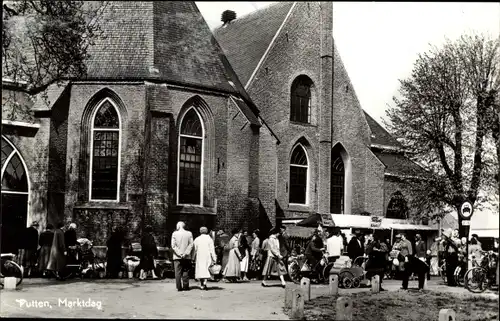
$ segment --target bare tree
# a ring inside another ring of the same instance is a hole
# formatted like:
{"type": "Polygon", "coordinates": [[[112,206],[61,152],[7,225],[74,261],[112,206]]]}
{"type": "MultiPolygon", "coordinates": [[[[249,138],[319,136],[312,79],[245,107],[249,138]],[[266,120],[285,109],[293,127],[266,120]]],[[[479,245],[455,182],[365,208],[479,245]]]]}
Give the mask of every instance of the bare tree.
{"type": "MultiPolygon", "coordinates": [[[[434,218],[445,215],[447,211],[435,211],[448,207],[459,211],[463,202],[468,201],[477,205],[481,204],[490,192],[498,193],[498,183],[493,190],[488,190],[493,180],[498,181],[499,147],[498,118],[500,79],[499,75],[500,45],[499,39],[494,39],[481,35],[465,35],[453,42],[449,40],[440,48],[433,46],[428,52],[419,55],[410,78],[400,81],[400,98],[394,98],[395,106],[386,111],[389,121],[385,123],[393,134],[400,138],[409,156],[427,169],[429,174],[425,178],[405,180],[406,186],[411,194],[410,204],[419,215],[434,218]],[[496,157],[491,157],[496,143],[496,157]]],[[[460,231],[464,231],[459,217],[460,231]]]]}
{"type": "Polygon", "coordinates": [[[43,92],[50,85],[63,79],[83,77],[86,73],[86,67],[85,62],[89,56],[87,50],[101,34],[100,21],[107,2],[103,1],[87,2],[82,1],[64,0],[57,1],[47,0],[31,1],[24,0],[20,1],[3,1],[2,44],[2,77],[17,83],[25,84],[25,89],[31,94],[37,94],[43,92]]]}

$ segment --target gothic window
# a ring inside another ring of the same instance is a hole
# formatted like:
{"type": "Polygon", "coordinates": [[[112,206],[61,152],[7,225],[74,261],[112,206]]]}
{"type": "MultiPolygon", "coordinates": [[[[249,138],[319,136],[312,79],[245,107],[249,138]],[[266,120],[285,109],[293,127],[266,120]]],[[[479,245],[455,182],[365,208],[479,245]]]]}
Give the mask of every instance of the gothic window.
{"type": "Polygon", "coordinates": [[[121,133],[119,113],[115,106],[106,98],[97,109],[92,120],[92,136],[91,140],[92,144],[92,151],[90,171],[90,200],[114,201],[118,201],[119,197],[119,192],[120,152],[120,139],[121,133]]]}
{"type": "Polygon", "coordinates": [[[180,127],[178,161],[179,168],[178,181],[178,204],[202,205],[202,174],[203,152],[204,132],[201,120],[194,108],[190,108],[186,113],[182,119],[180,127]]]}
{"type": "Polygon", "coordinates": [[[407,219],[408,217],[408,211],[407,202],[401,192],[395,192],[392,196],[389,202],[386,215],[387,218],[400,219],[407,219]]]}
{"type": "Polygon", "coordinates": [[[332,151],[332,157],[331,180],[331,205],[330,212],[336,214],[344,214],[345,177],[344,163],[340,154],[340,151],[334,148],[332,151]]]}
{"type": "Polygon", "coordinates": [[[17,151],[12,144],[2,137],[1,142],[1,179],[2,183],[1,192],[1,240],[1,253],[8,253],[17,250],[16,246],[16,236],[25,228],[27,224],[29,191],[27,169],[21,156],[17,151]]]}
{"type": "Polygon", "coordinates": [[[292,85],[291,92],[291,116],[290,120],[296,122],[307,123],[311,123],[311,93],[312,81],[308,77],[304,76],[300,76],[295,79],[292,85]]]}
{"type": "Polygon", "coordinates": [[[304,149],[301,145],[297,145],[292,152],[290,163],[290,182],[289,203],[298,204],[307,204],[308,180],[308,161],[306,153],[304,149]]]}

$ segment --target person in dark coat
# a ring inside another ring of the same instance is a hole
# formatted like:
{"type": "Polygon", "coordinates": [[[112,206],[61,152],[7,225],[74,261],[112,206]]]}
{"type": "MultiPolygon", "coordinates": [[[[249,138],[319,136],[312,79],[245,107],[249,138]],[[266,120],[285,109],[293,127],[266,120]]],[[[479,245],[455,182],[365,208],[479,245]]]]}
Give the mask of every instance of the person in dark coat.
{"type": "Polygon", "coordinates": [[[49,263],[51,249],[54,237],[54,228],[52,224],[47,224],[46,230],[41,233],[39,239],[40,251],[38,263],[39,273],[43,276],[45,275],[48,263],[49,263]]]}
{"type": "Polygon", "coordinates": [[[67,261],[68,259],[68,264],[70,264],[78,261],[78,259],[76,249],[78,243],[77,240],[76,227],[77,227],[75,223],[70,223],[68,228],[64,233],[64,239],[66,247],[68,254],[67,261]]]}
{"type": "Polygon", "coordinates": [[[305,256],[311,269],[314,269],[314,273],[315,271],[317,276],[321,273],[320,270],[321,266],[317,263],[321,260],[323,253],[324,249],[324,245],[322,240],[317,230],[316,229],[305,251],[305,256]]]}
{"type": "Polygon", "coordinates": [[[426,252],[425,243],[422,239],[420,234],[416,234],[415,239],[416,240],[415,245],[415,256],[420,259],[424,261],[425,261],[426,257],[426,252]]]}
{"type": "Polygon", "coordinates": [[[369,258],[366,265],[366,269],[367,273],[366,277],[371,280],[374,275],[378,275],[380,284],[380,291],[386,291],[382,287],[382,283],[386,266],[387,259],[388,247],[380,236],[374,233],[373,240],[369,244],[366,249],[367,254],[369,258]]]}
{"type": "Polygon", "coordinates": [[[52,271],[56,273],[57,278],[60,278],[59,273],[65,268],[66,264],[66,259],[67,251],[65,243],[64,234],[62,230],[64,223],[58,223],[55,231],[50,253],[49,264],[48,262],[47,270],[52,271]]]}
{"type": "Polygon", "coordinates": [[[286,231],[286,226],[281,225],[280,229],[280,233],[278,235],[278,239],[280,246],[280,254],[283,258],[283,263],[284,261],[285,266],[288,266],[288,258],[291,254],[291,250],[289,244],[289,236],[286,231]]]}
{"type": "Polygon", "coordinates": [[[154,259],[158,257],[158,251],[157,247],[156,242],[152,233],[153,230],[151,226],[147,226],[144,230],[144,234],[141,240],[141,245],[142,251],[141,249],[140,272],[140,279],[145,280],[147,272],[151,271],[154,279],[158,278],[155,273],[154,268],[155,268],[154,259]]]}
{"type": "Polygon", "coordinates": [[[35,269],[37,261],[37,252],[39,240],[39,234],[37,229],[39,225],[37,221],[34,221],[31,226],[27,228],[23,231],[22,238],[23,238],[22,247],[19,255],[22,261],[21,264],[25,269],[26,274],[29,278],[35,269]]]}
{"type": "Polygon", "coordinates": [[[364,246],[362,241],[361,240],[360,230],[356,230],[348,245],[347,251],[349,257],[352,261],[354,264],[355,259],[360,256],[364,256],[364,246]]]}
{"type": "Polygon", "coordinates": [[[117,278],[121,268],[122,264],[122,247],[124,240],[124,234],[123,230],[118,226],[113,232],[107,242],[107,273],[109,278],[117,278]]]}
{"type": "Polygon", "coordinates": [[[405,258],[401,253],[398,255],[398,259],[400,262],[404,262],[404,269],[402,272],[402,279],[403,277],[402,286],[402,290],[407,290],[409,281],[410,275],[413,274],[418,276],[418,287],[421,291],[424,287],[426,276],[426,274],[430,273],[430,267],[423,261],[419,259],[414,256],[410,255],[406,257],[407,261],[405,263],[405,258]]]}

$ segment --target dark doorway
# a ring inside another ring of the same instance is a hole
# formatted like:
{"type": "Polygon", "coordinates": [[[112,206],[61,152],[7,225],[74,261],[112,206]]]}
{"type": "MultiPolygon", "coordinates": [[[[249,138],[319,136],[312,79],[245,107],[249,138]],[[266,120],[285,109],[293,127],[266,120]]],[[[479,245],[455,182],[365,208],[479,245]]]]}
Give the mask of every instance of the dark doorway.
{"type": "Polygon", "coordinates": [[[2,151],[1,156],[2,164],[1,181],[2,179],[1,196],[2,203],[1,209],[1,253],[17,253],[19,238],[18,237],[27,225],[28,205],[28,181],[26,169],[19,154],[12,144],[2,137],[2,151]]]}

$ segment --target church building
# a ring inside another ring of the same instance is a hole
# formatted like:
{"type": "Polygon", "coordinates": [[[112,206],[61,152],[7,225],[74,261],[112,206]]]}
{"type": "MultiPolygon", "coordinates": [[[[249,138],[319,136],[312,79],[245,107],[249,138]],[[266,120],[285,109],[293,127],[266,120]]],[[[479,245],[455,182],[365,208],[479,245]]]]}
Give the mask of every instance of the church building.
{"type": "Polygon", "coordinates": [[[201,226],[228,232],[233,228],[268,230],[272,226],[318,213],[342,215],[368,215],[406,219],[407,209],[397,179],[420,168],[405,157],[397,140],[362,109],[333,40],[333,2],[281,2],[239,18],[227,10],[223,15],[224,24],[212,33],[194,2],[152,1],[111,1],[104,12],[103,29],[105,37],[91,47],[87,76],[51,85],[44,96],[32,97],[26,93],[24,85],[3,79],[2,132],[2,253],[17,230],[37,220],[43,228],[47,223],[76,222],[80,235],[102,246],[115,226],[125,227],[131,238],[138,239],[144,224],[152,225],[159,245],[170,245],[170,236],[178,220],[184,220],[195,234],[201,226]],[[30,112],[17,113],[20,104],[30,112]]]}

